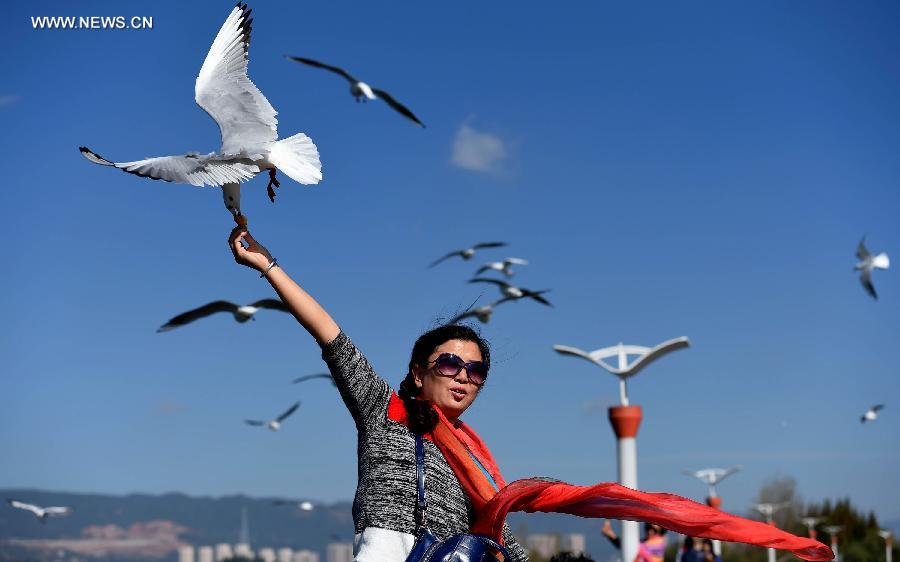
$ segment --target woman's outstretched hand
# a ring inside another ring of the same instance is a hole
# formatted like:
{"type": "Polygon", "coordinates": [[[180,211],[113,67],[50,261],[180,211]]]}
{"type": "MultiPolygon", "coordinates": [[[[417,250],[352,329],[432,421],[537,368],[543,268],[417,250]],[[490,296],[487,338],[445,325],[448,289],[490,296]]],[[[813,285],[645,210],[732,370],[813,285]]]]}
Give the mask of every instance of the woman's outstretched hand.
{"type": "Polygon", "coordinates": [[[229,245],[237,263],[254,269],[261,272],[271,263],[272,257],[266,248],[257,242],[244,227],[238,226],[231,231],[229,238],[229,245]],[[247,242],[246,248],[242,242],[247,242]]]}

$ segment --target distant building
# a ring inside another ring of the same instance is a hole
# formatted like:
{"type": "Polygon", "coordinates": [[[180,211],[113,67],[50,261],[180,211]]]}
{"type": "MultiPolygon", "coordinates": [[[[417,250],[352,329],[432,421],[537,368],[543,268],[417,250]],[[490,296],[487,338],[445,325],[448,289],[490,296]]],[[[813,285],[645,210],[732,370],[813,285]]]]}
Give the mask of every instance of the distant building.
{"type": "Polygon", "coordinates": [[[530,534],[526,536],[526,545],[528,549],[532,551],[540,557],[548,559],[559,552],[559,543],[558,536],[553,534],[530,534]]]}
{"type": "Polygon", "coordinates": [[[585,554],[586,550],[586,539],[584,534],[578,533],[564,534],[562,537],[561,551],[569,552],[575,555],[585,554]]]}
{"type": "Polygon", "coordinates": [[[291,562],[320,562],[320,557],[318,553],[308,550],[300,550],[293,553],[293,558],[291,562]]]}
{"type": "Polygon", "coordinates": [[[258,553],[258,557],[265,562],[276,562],[276,556],[275,551],[271,548],[261,548],[258,553]]]}
{"type": "Polygon", "coordinates": [[[195,551],[193,546],[187,545],[178,548],[178,556],[179,562],[194,562],[194,557],[195,551]]]}
{"type": "Polygon", "coordinates": [[[293,562],[293,550],[290,548],[284,547],[286,548],[280,548],[277,552],[277,562],[293,562]]]}
{"type": "Polygon", "coordinates": [[[198,562],[213,562],[215,561],[213,548],[210,546],[202,546],[197,549],[198,558],[198,562]]]}
{"type": "Polygon", "coordinates": [[[249,544],[243,542],[235,545],[234,548],[234,556],[249,559],[251,560],[255,558],[255,555],[251,548],[249,544]]]}
{"type": "Polygon", "coordinates": [[[353,562],[353,546],[349,543],[331,543],[327,545],[326,562],[353,562]]]}
{"type": "Polygon", "coordinates": [[[218,543],[215,548],[215,562],[220,562],[234,557],[234,554],[231,545],[227,543],[218,543]]]}

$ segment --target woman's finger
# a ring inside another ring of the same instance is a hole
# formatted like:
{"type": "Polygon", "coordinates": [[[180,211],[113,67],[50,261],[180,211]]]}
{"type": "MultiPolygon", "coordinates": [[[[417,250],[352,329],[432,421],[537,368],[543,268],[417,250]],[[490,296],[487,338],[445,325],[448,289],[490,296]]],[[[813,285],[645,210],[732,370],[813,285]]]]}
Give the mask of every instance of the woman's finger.
{"type": "Polygon", "coordinates": [[[236,256],[242,255],[240,254],[246,251],[241,241],[243,240],[246,233],[242,231],[239,235],[232,240],[232,249],[236,256]]]}

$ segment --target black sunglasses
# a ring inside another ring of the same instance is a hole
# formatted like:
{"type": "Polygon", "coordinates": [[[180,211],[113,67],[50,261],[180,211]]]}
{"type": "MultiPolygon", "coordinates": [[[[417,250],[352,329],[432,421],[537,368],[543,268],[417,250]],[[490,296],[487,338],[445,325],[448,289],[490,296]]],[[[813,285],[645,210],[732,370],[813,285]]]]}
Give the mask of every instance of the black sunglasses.
{"type": "Polygon", "coordinates": [[[455,377],[465,368],[470,382],[480,387],[486,382],[488,368],[486,364],[481,361],[464,362],[461,358],[454,354],[450,353],[442,353],[434,360],[428,363],[434,363],[436,372],[441,376],[448,377],[455,377]]]}

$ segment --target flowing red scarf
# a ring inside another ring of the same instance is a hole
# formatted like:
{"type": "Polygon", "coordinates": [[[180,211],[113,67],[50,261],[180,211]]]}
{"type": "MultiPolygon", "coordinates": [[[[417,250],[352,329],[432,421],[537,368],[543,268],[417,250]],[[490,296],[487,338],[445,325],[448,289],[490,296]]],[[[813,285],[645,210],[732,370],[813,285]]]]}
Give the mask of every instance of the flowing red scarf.
{"type": "MultiPolygon", "coordinates": [[[[688,536],[743,543],[786,550],[805,560],[816,561],[832,560],[835,556],[829,547],[815,540],[796,536],[763,523],[732,515],[674,494],[641,492],[613,483],[603,483],[591,486],[580,486],[542,478],[525,479],[506,484],[489,450],[474,430],[462,422],[451,423],[438,408],[434,408],[440,420],[430,435],[426,435],[441,451],[473,505],[477,519],[470,532],[501,540],[503,525],[509,511],[566,513],[583,517],[621,519],[651,523],[688,536]],[[496,491],[472,457],[478,460],[501,490],[496,491]]],[[[406,411],[401,399],[393,393],[388,408],[388,419],[408,426],[406,411]]]]}

